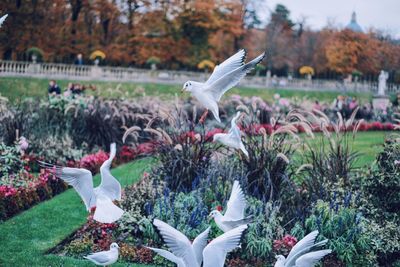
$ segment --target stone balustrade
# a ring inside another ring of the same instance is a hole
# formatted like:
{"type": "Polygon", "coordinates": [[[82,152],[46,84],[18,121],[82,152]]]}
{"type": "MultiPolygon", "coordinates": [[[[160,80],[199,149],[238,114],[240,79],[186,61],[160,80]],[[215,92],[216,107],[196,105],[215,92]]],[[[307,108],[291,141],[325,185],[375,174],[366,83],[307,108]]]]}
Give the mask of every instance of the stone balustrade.
{"type": "MultiPolygon", "coordinates": [[[[0,60],[0,77],[27,77],[51,79],[80,80],[116,81],[121,82],[156,83],[181,85],[188,80],[205,81],[209,74],[200,72],[179,71],[165,70],[153,70],[133,68],[121,67],[78,65],[51,63],[38,63],[0,60]]],[[[244,87],[261,88],[283,88],[296,90],[325,91],[352,92],[377,92],[377,83],[365,82],[346,82],[330,80],[289,79],[280,77],[274,77],[270,78],[258,76],[252,76],[248,75],[241,81],[240,85],[244,87]]],[[[387,93],[395,93],[400,91],[400,85],[392,84],[388,84],[387,89],[387,93]]]]}

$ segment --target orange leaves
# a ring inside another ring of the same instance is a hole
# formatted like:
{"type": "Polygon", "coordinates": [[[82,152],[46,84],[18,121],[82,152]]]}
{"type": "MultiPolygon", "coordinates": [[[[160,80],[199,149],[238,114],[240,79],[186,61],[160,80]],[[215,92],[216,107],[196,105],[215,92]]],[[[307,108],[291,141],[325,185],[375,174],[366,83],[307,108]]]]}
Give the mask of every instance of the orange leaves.
{"type": "Polygon", "coordinates": [[[364,73],[375,73],[379,71],[377,59],[377,52],[380,46],[380,42],[376,39],[367,34],[354,32],[349,30],[345,30],[340,32],[334,33],[332,41],[328,43],[325,50],[328,68],[334,71],[344,74],[349,74],[356,70],[358,70],[364,73]]]}

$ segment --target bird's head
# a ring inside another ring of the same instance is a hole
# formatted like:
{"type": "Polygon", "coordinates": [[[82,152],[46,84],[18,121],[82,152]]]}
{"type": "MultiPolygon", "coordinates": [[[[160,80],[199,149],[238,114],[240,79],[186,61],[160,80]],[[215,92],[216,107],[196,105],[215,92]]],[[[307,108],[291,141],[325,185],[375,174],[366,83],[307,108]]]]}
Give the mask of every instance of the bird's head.
{"type": "Polygon", "coordinates": [[[120,248],[117,243],[113,243],[110,245],[110,249],[119,249],[120,248]]]}
{"type": "Polygon", "coordinates": [[[276,255],[275,258],[277,261],[277,262],[281,262],[285,261],[285,257],[282,255],[276,255]]]}
{"type": "Polygon", "coordinates": [[[215,210],[211,211],[208,217],[209,219],[210,220],[216,217],[221,216],[222,216],[221,211],[222,211],[222,207],[221,206],[217,206],[215,210]]]}
{"type": "Polygon", "coordinates": [[[183,86],[182,91],[181,89],[182,94],[184,92],[191,92],[193,87],[193,82],[191,81],[187,81],[183,86]]]}
{"type": "Polygon", "coordinates": [[[219,141],[224,134],[220,133],[216,133],[218,134],[214,134],[213,137],[213,142],[215,142],[219,141]]]}

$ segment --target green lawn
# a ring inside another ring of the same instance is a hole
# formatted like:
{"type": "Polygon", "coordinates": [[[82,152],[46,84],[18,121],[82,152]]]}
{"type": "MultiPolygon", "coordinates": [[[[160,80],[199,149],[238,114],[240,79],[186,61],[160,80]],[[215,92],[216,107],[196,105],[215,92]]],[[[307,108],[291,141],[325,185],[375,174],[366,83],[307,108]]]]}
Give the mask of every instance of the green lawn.
{"type": "MultiPolygon", "coordinates": [[[[25,266],[95,266],[86,260],[79,260],[68,257],[62,257],[55,255],[46,255],[46,251],[52,248],[84,224],[86,220],[87,214],[85,208],[75,190],[71,189],[47,201],[40,204],[0,224],[0,266],[20,267],[25,266]]],[[[112,173],[120,180],[123,185],[131,184],[139,180],[144,170],[149,169],[154,160],[150,158],[146,158],[129,163],[113,169],[112,173]]],[[[99,184],[99,177],[97,174],[95,178],[95,183],[99,184]]],[[[116,264],[112,266],[127,266],[127,264],[116,264]]],[[[137,267],[144,265],[129,265],[137,267]]]]}
{"type": "MultiPolygon", "coordinates": [[[[166,99],[170,98],[176,95],[180,95],[181,86],[175,85],[126,83],[110,82],[91,81],[89,82],[79,82],[86,85],[91,84],[96,85],[97,89],[96,92],[87,91],[90,94],[99,94],[105,96],[121,96],[115,92],[110,93],[108,89],[116,89],[119,85],[121,91],[135,97],[135,91],[138,87],[142,87],[145,91],[146,95],[156,95],[166,99]]],[[[20,78],[2,77],[0,80],[0,94],[8,98],[13,101],[29,97],[46,97],[47,93],[48,79],[20,78]]],[[[286,89],[272,89],[234,88],[227,93],[227,95],[238,94],[242,96],[259,96],[266,100],[271,100],[274,94],[278,93],[283,97],[306,97],[312,100],[317,100],[328,102],[332,102],[339,93],[335,92],[315,91],[288,90],[286,89]]],[[[349,95],[357,96],[357,98],[363,102],[369,101],[372,95],[367,93],[350,93],[349,95]]],[[[70,81],[64,80],[57,80],[58,83],[62,89],[65,89],[67,85],[70,81]]]]}

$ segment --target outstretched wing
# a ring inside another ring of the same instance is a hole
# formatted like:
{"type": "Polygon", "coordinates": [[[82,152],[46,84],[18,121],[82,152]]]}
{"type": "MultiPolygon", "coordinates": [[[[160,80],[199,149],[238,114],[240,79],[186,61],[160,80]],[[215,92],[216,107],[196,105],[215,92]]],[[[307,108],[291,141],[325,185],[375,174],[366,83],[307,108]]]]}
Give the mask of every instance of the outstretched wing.
{"type": "Polygon", "coordinates": [[[247,225],[242,225],[227,232],[221,235],[209,243],[203,251],[204,267],[223,267],[225,261],[226,255],[237,247],[238,247],[243,233],[247,229],[247,225]]]}
{"type": "Polygon", "coordinates": [[[184,263],[183,259],[176,256],[172,253],[166,250],[154,248],[148,247],[147,248],[153,251],[159,255],[172,262],[178,265],[176,266],[179,267],[186,267],[185,263],[184,263]]]}
{"type": "Polygon", "coordinates": [[[240,186],[238,180],[234,181],[234,182],[229,200],[227,204],[227,209],[224,215],[224,221],[236,221],[240,220],[244,218],[244,213],[247,203],[246,205],[246,200],[243,192],[240,186]]]}
{"type": "Polygon", "coordinates": [[[203,260],[202,253],[208,242],[208,238],[209,232],[211,228],[209,226],[208,228],[195,238],[192,244],[193,250],[194,252],[198,263],[201,264],[202,260],[203,260]]]}
{"type": "Polygon", "coordinates": [[[304,251],[304,250],[313,246],[315,242],[315,240],[319,233],[318,230],[315,230],[307,235],[296,244],[291,250],[289,254],[286,259],[287,259],[286,262],[289,262],[294,260],[292,258],[296,255],[301,256],[298,254],[300,251],[304,251]]]}
{"type": "Polygon", "coordinates": [[[259,56],[251,61],[243,65],[238,68],[226,73],[217,80],[216,80],[211,83],[206,83],[207,86],[205,90],[211,93],[216,101],[219,101],[224,93],[233,87],[237,85],[242,78],[249,72],[259,63],[265,58],[265,52],[259,56]]]}
{"type": "Polygon", "coordinates": [[[191,243],[187,237],[182,233],[164,222],[154,218],[153,224],[159,231],[162,236],[164,241],[174,255],[183,259],[185,263],[189,266],[193,265],[193,264],[196,259],[193,252],[191,243]]]}
{"type": "Polygon", "coordinates": [[[0,18],[0,28],[8,16],[8,14],[4,15],[0,18]]]}
{"type": "Polygon", "coordinates": [[[210,84],[214,82],[226,74],[242,66],[246,57],[246,52],[243,48],[235,54],[229,58],[219,65],[218,65],[214,68],[213,72],[205,84],[210,84]]]}
{"type": "Polygon", "coordinates": [[[116,144],[112,143],[110,147],[110,154],[109,159],[105,161],[102,165],[100,169],[101,177],[101,184],[95,190],[99,190],[109,198],[112,200],[116,200],[120,201],[121,199],[121,186],[118,180],[111,174],[110,170],[112,163],[113,159],[115,158],[116,152],[116,144]]]}
{"type": "Polygon", "coordinates": [[[240,116],[241,113],[239,112],[237,112],[236,116],[232,118],[231,123],[231,127],[229,131],[229,133],[233,138],[241,140],[241,132],[238,126],[237,125],[237,121],[240,116]]]}
{"type": "Polygon", "coordinates": [[[333,251],[329,249],[325,250],[321,250],[313,252],[308,253],[298,258],[296,261],[295,267],[312,267],[316,265],[320,259],[329,254],[333,251]]]}
{"type": "Polygon", "coordinates": [[[88,211],[89,210],[96,205],[96,199],[94,194],[93,185],[93,180],[92,173],[88,170],[81,168],[74,168],[57,166],[44,162],[38,161],[41,166],[55,173],[56,177],[61,179],[70,185],[75,189],[82,199],[88,211]]]}

